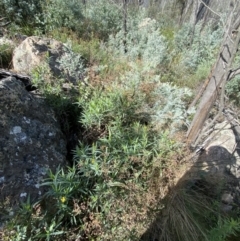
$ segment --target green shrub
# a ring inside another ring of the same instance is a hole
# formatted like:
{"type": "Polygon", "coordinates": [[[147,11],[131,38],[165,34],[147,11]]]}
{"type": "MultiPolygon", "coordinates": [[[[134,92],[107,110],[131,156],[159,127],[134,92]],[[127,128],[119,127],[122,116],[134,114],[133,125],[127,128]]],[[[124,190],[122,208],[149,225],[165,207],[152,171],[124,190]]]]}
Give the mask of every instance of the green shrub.
{"type": "Polygon", "coordinates": [[[205,26],[202,31],[202,23],[196,25],[194,31],[187,23],[182,27],[175,36],[175,41],[176,51],[182,53],[182,63],[191,71],[196,71],[199,64],[206,62],[212,62],[216,54],[216,50],[217,50],[221,42],[222,36],[222,28],[218,27],[214,31],[211,26],[205,26]]]}
{"type": "MultiPolygon", "coordinates": [[[[239,92],[240,88],[240,76],[238,75],[234,77],[234,78],[227,82],[225,87],[226,89],[226,93],[230,100],[238,106],[240,103],[240,96],[239,92]]],[[[232,69],[236,69],[239,68],[240,61],[240,57],[239,54],[237,54],[234,60],[233,64],[232,69]]]]}
{"type": "Polygon", "coordinates": [[[142,61],[142,68],[147,71],[156,68],[160,64],[165,61],[167,52],[167,44],[164,37],[161,34],[156,21],[148,18],[140,18],[143,16],[140,14],[135,18],[129,18],[128,23],[127,33],[124,32],[124,30],[120,30],[116,35],[111,35],[108,42],[108,47],[113,54],[117,57],[121,56],[126,58],[130,61],[134,62],[140,60],[142,61]]]}
{"type": "Polygon", "coordinates": [[[187,112],[186,105],[186,101],[192,96],[192,92],[187,88],[179,88],[173,85],[167,83],[163,83],[158,85],[155,89],[154,94],[156,97],[156,101],[153,107],[153,119],[156,125],[162,126],[167,125],[167,127],[173,132],[180,129],[184,127],[188,127],[190,123],[189,116],[194,113],[194,109],[187,112]]]}
{"type": "Polygon", "coordinates": [[[137,99],[131,98],[131,93],[128,93],[123,90],[113,91],[115,92],[109,92],[105,93],[101,91],[95,91],[91,96],[90,100],[79,100],[78,104],[80,105],[83,110],[82,115],[81,122],[87,129],[96,127],[96,128],[100,129],[101,127],[105,127],[113,123],[118,122],[124,124],[131,122],[137,121],[140,117],[137,113],[138,108],[141,106],[141,102],[137,99]]]}
{"type": "Polygon", "coordinates": [[[226,241],[226,237],[227,238],[230,236],[236,236],[239,234],[240,230],[240,220],[236,220],[232,218],[227,218],[223,219],[219,219],[215,227],[214,227],[209,231],[208,235],[209,237],[209,241],[226,241]]]}
{"type": "Polygon", "coordinates": [[[86,3],[84,15],[85,17],[85,22],[82,28],[83,37],[85,33],[86,34],[90,37],[92,33],[100,38],[105,40],[108,38],[109,34],[115,33],[120,30],[121,27],[123,23],[122,22],[122,18],[123,14],[121,5],[114,3],[114,1],[104,0],[99,1],[91,0],[87,0],[86,3]]]}
{"type": "Polygon", "coordinates": [[[5,17],[14,23],[22,27],[23,26],[27,26],[32,29],[33,28],[39,24],[42,20],[42,15],[41,17],[42,9],[42,5],[44,5],[46,1],[44,0],[2,0],[0,4],[1,8],[0,9],[0,15],[4,16],[5,17]]]}
{"type": "Polygon", "coordinates": [[[50,31],[64,27],[68,28],[69,29],[76,30],[80,24],[83,20],[84,19],[82,11],[83,11],[83,7],[81,1],[75,0],[64,1],[60,0],[51,0],[46,2],[42,2],[43,14],[43,26],[45,30],[46,31],[50,31]]]}
{"type": "Polygon", "coordinates": [[[9,68],[11,65],[12,55],[13,49],[14,47],[12,45],[8,44],[4,44],[0,45],[0,68],[9,68]]]}
{"type": "Polygon", "coordinates": [[[70,82],[72,82],[76,84],[80,81],[84,81],[85,73],[85,65],[83,57],[78,53],[73,52],[72,49],[72,43],[70,42],[64,45],[65,53],[58,61],[60,65],[59,64],[60,71],[61,69],[62,76],[70,82]]]}
{"type": "Polygon", "coordinates": [[[230,99],[232,101],[237,105],[239,105],[240,103],[240,77],[238,76],[236,76],[236,77],[228,82],[227,81],[226,88],[226,93],[227,95],[230,99]]]}
{"type": "Polygon", "coordinates": [[[84,4],[80,1],[74,0],[67,1],[55,0],[51,0],[47,2],[47,4],[43,5],[43,11],[44,27],[47,32],[50,32],[56,29],[66,28],[74,31],[83,38],[87,39],[91,39],[92,35],[94,35],[102,39],[107,39],[109,34],[115,32],[119,30],[122,23],[122,18],[121,7],[113,2],[106,0],[96,1],[92,0],[88,1],[84,4]]]}
{"type": "MultiPolygon", "coordinates": [[[[74,152],[74,165],[64,170],[60,169],[55,173],[50,172],[48,177],[43,184],[50,188],[45,197],[46,206],[41,204],[39,213],[31,216],[29,225],[25,230],[20,218],[13,220],[15,227],[19,227],[22,235],[29,240],[42,240],[39,238],[55,238],[55,240],[60,240],[70,236],[73,238],[84,237],[91,238],[95,240],[128,240],[134,232],[134,228],[129,231],[128,224],[119,224],[118,214],[127,215],[131,215],[130,209],[141,211],[144,206],[144,193],[148,192],[153,173],[157,169],[160,177],[163,163],[161,161],[160,156],[165,162],[175,147],[175,142],[169,139],[167,133],[156,133],[151,126],[144,123],[140,123],[135,116],[135,110],[136,102],[121,98],[121,91],[114,95],[111,92],[96,96],[92,96],[91,93],[87,97],[90,101],[85,103],[80,102],[83,108],[83,112],[81,121],[89,128],[99,124],[99,120],[95,118],[90,107],[91,100],[95,100],[94,109],[97,110],[97,100],[101,98],[98,105],[105,107],[100,108],[101,112],[100,124],[105,125],[105,130],[90,144],[85,144],[81,141],[74,152]],[[90,112],[93,117],[93,121],[84,117],[86,111],[90,112]],[[112,106],[111,101],[115,104],[115,109],[107,108],[106,106],[112,106]],[[140,196],[143,201],[142,205],[138,204],[140,196]],[[107,104],[102,103],[103,99],[107,104]]],[[[39,206],[35,206],[36,211],[39,206]]]]}

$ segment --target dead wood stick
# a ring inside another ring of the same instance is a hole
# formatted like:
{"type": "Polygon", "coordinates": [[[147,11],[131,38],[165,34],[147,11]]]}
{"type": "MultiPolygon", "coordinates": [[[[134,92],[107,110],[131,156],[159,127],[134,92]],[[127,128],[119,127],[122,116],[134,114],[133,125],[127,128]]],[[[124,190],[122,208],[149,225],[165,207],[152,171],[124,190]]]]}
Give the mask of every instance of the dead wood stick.
{"type": "Polygon", "coordinates": [[[213,70],[214,69],[216,64],[214,64],[214,65],[211,69],[210,73],[206,79],[203,85],[197,95],[189,106],[188,109],[188,110],[195,106],[198,100],[200,99],[209,83],[210,80],[212,76],[213,70]]]}

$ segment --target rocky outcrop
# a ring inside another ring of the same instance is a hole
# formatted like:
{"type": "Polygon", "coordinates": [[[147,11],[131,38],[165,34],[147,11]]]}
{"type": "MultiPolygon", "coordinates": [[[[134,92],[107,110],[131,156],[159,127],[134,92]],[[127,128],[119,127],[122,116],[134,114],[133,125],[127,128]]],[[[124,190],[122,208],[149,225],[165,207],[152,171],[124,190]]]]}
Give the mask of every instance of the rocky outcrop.
{"type": "Polygon", "coordinates": [[[195,175],[198,176],[198,174],[203,172],[207,173],[211,176],[218,178],[225,178],[229,175],[236,180],[238,180],[240,176],[240,157],[238,149],[239,143],[237,140],[236,135],[231,125],[228,121],[224,121],[224,122],[216,124],[211,134],[205,137],[205,143],[208,143],[204,149],[199,154],[195,156],[196,160],[193,162],[195,163],[191,169],[190,173],[194,177],[195,175]]]}
{"type": "Polygon", "coordinates": [[[237,145],[235,135],[232,129],[230,124],[227,122],[223,122],[215,125],[214,130],[208,137],[209,143],[206,147],[204,151],[200,154],[196,163],[197,163],[196,170],[200,168],[201,170],[206,171],[214,175],[221,175],[219,176],[225,175],[227,170],[233,175],[240,166],[240,162],[238,161],[239,157],[236,151],[236,147],[237,145]]]}
{"type": "Polygon", "coordinates": [[[192,180],[201,180],[202,178],[207,181],[205,186],[211,185],[215,186],[219,185],[219,188],[224,188],[221,199],[222,203],[221,207],[224,212],[228,212],[233,210],[235,206],[235,208],[240,206],[240,184],[239,180],[240,174],[240,158],[238,148],[239,144],[231,124],[227,121],[216,124],[212,133],[205,138],[205,142],[208,142],[208,145],[199,154],[197,159],[191,167],[185,177],[187,179],[193,182],[192,180]]]}
{"type": "Polygon", "coordinates": [[[1,38],[0,39],[0,46],[3,45],[12,46],[10,47],[15,47],[15,43],[11,40],[9,38],[3,37],[1,38]]]}
{"type": "Polygon", "coordinates": [[[44,103],[44,100],[35,96],[26,90],[23,82],[12,76],[0,79],[0,142],[0,178],[1,200],[9,199],[11,203],[15,203],[25,198],[30,195],[32,201],[44,193],[44,188],[40,186],[42,179],[45,178],[49,169],[55,171],[57,167],[65,162],[66,150],[66,143],[63,135],[51,109],[44,103]]]}
{"type": "Polygon", "coordinates": [[[76,81],[82,78],[81,74],[82,72],[83,62],[81,56],[73,53],[71,50],[62,43],[56,40],[48,38],[44,38],[33,36],[27,38],[14,50],[12,62],[13,64],[13,69],[18,73],[31,75],[33,70],[40,66],[47,66],[51,70],[52,74],[58,77],[64,78],[67,82],[71,82],[76,85],[76,81]]]}
{"type": "Polygon", "coordinates": [[[14,70],[20,73],[30,74],[33,69],[48,61],[49,61],[49,66],[54,74],[60,75],[59,64],[55,60],[60,57],[63,53],[63,45],[62,43],[52,39],[44,38],[33,36],[34,37],[29,37],[24,40],[14,51],[13,56],[13,66],[14,70]]]}

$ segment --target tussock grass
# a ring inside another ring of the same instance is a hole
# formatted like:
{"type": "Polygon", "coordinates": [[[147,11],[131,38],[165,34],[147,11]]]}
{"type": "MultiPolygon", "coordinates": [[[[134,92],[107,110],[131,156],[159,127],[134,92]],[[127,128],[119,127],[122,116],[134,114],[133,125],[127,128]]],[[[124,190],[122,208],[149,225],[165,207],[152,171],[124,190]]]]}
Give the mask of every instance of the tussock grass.
{"type": "Polygon", "coordinates": [[[13,50],[13,46],[12,46],[9,44],[2,44],[4,45],[0,45],[0,68],[10,68],[11,66],[12,56],[13,50]]]}

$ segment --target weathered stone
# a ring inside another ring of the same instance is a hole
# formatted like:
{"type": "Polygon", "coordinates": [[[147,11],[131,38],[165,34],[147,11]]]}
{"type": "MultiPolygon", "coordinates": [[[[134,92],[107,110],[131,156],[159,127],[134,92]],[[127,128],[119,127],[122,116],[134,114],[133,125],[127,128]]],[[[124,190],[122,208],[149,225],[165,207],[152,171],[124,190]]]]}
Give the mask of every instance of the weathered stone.
{"type": "Polygon", "coordinates": [[[222,202],[226,204],[233,204],[233,200],[234,198],[232,194],[228,193],[224,193],[221,198],[222,202]]]}
{"type": "Polygon", "coordinates": [[[32,200],[37,198],[45,192],[44,188],[40,186],[42,179],[45,178],[49,169],[55,171],[57,167],[65,162],[66,150],[66,143],[63,135],[51,109],[47,107],[43,100],[26,91],[23,83],[14,77],[9,77],[0,80],[0,143],[0,177],[1,199],[4,200],[9,197],[12,202],[17,202],[22,199],[26,199],[30,195],[32,200]]]}
{"type": "Polygon", "coordinates": [[[233,206],[231,205],[222,204],[221,206],[221,210],[226,213],[229,213],[231,210],[232,212],[233,206]]]}
{"type": "Polygon", "coordinates": [[[229,166],[232,168],[236,163],[236,158],[234,155],[234,151],[236,147],[236,142],[234,133],[232,129],[231,130],[231,125],[226,122],[217,124],[214,128],[214,130],[209,137],[210,142],[203,153],[199,157],[197,161],[198,165],[197,166],[197,170],[201,169],[213,175],[219,175],[217,176],[225,175],[226,170],[229,170],[229,166]]]}
{"type": "Polygon", "coordinates": [[[52,39],[33,36],[34,37],[29,37],[24,40],[14,51],[13,56],[13,66],[14,70],[21,73],[30,74],[33,69],[40,65],[49,61],[49,66],[54,74],[60,75],[59,65],[56,61],[57,58],[63,54],[63,44],[60,42],[52,39]]]}
{"type": "Polygon", "coordinates": [[[3,45],[7,45],[13,47],[15,47],[15,43],[10,39],[5,37],[1,37],[0,40],[0,46],[3,45]]]}
{"type": "Polygon", "coordinates": [[[12,61],[14,70],[22,74],[26,74],[31,75],[32,71],[37,67],[41,66],[45,66],[50,69],[53,74],[58,77],[63,77],[67,82],[71,82],[75,85],[77,80],[83,76],[78,76],[75,74],[79,71],[78,67],[82,65],[82,60],[80,54],[77,58],[75,53],[75,58],[73,61],[73,53],[62,43],[56,40],[48,38],[44,38],[33,36],[27,38],[14,50],[13,57],[12,61]]]}

